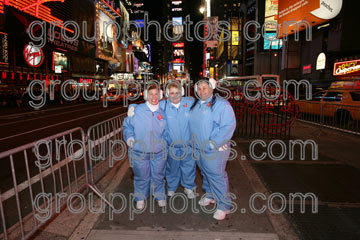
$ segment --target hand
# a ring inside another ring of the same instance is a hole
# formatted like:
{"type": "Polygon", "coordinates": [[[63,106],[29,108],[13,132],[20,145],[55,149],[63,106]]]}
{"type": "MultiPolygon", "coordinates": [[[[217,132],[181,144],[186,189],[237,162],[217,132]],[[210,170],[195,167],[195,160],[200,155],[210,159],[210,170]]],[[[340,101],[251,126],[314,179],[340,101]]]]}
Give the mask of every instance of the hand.
{"type": "Polygon", "coordinates": [[[128,117],[133,117],[135,114],[135,110],[134,112],[135,108],[135,107],[132,106],[131,108],[130,106],[127,113],[128,117]]]}
{"type": "Polygon", "coordinates": [[[220,151],[224,151],[228,150],[228,145],[226,144],[222,146],[217,150],[220,151]]]}
{"type": "Polygon", "coordinates": [[[128,138],[127,143],[127,145],[131,148],[135,147],[134,146],[135,140],[133,137],[129,137],[131,138],[128,138]]]}

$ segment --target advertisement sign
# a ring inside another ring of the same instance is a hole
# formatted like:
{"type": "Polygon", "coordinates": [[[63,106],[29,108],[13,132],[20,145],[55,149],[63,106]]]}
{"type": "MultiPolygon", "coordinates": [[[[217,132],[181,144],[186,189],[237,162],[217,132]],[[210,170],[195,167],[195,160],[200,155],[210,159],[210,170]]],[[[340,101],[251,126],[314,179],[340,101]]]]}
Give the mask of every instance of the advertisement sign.
{"type": "Polygon", "coordinates": [[[239,39],[240,39],[239,35],[239,31],[232,31],[232,45],[237,46],[239,45],[239,39]]]}
{"type": "Polygon", "coordinates": [[[63,73],[62,72],[61,66],[55,66],[55,73],[59,74],[63,73]]]}
{"type": "Polygon", "coordinates": [[[67,72],[68,68],[68,60],[67,56],[64,53],[56,52],[54,50],[53,55],[53,68],[52,68],[55,72],[56,68],[60,68],[59,67],[61,68],[61,72],[67,72]]]}
{"type": "Polygon", "coordinates": [[[184,64],[180,64],[174,63],[173,66],[173,70],[179,72],[180,73],[184,72],[184,64]]]}
{"type": "MultiPolygon", "coordinates": [[[[0,5],[4,4],[5,5],[13,7],[19,10],[20,11],[24,12],[49,23],[53,21],[58,21],[62,24],[64,22],[60,19],[56,17],[51,14],[52,12],[50,8],[44,5],[47,1],[43,0],[44,1],[29,1],[9,0],[4,0],[6,1],[1,1],[0,5]]],[[[52,2],[59,2],[63,3],[65,1],[63,0],[52,0],[52,2]]],[[[71,33],[75,32],[69,29],[65,29],[71,33]]]]}
{"type": "Polygon", "coordinates": [[[143,28],[144,26],[144,19],[136,19],[135,22],[136,22],[139,27],[140,25],[140,28],[143,28]]]}
{"type": "Polygon", "coordinates": [[[265,18],[264,23],[271,22],[276,22],[274,23],[270,23],[266,25],[265,31],[275,31],[276,29],[276,25],[278,18],[278,6],[279,0],[266,0],[265,3],[265,18]]]}
{"type": "Polygon", "coordinates": [[[218,58],[221,56],[224,51],[224,40],[223,42],[224,36],[224,29],[223,29],[220,35],[220,39],[219,39],[216,55],[217,59],[218,58]]]}
{"type": "Polygon", "coordinates": [[[356,60],[343,62],[338,62],[334,64],[334,71],[333,75],[336,76],[340,76],[355,75],[360,76],[360,59],[356,60]]]}
{"type": "Polygon", "coordinates": [[[183,22],[182,17],[174,17],[172,18],[173,26],[173,32],[175,35],[179,35],[183,33],[183,24],[182,26],[183,22]]]}
{"type": "MultiPolygon", "coordinates": [[[[294,33],[295,25],[286,27],[292,21],[299,23],[304,20],[308,22],[311,26],[316,26],[336,17],[340,13],[342,6],[343,0],[279,0],[278,13],[278,21],[281,26],[280,36],[294,33]],[[283,29],[284,23],[288,23],[285,26],[285,32],[283,29]]],[[[306,29],[304,27],[301,28],[298,23],[298,31],[306,29]]],[[[302,24],[301,26],[306,26],[302,24]]]]}
{"type": "Polygon", "coordinates": [[[326,65],[326,57],[325,53],[320,53],[317,58],[316,66],[316,70],[320,70],[325,69],[326,65]]]}
{"type": "Polygon", "coordinates": [[[184,50],[182,49],[175,49],[173,53],[174,55],[174,57],[179,57],[184,56],[184,50]]]}
{"type": "Polygon", "coordinates": [[[305,74],[310,74],[311,72],[311,64],[307,65],[305,65],[304,64],[303,69],[302,73],[305,74]]]}
{"type": "Polygon", "coordinates": [[[214,74],[215,76],[214,71],[215,71],[214,67],[210,67],[210,78],[214,78],[214,74]]]}
{"type": "Polygon", "coordinates": [[[102,9],[101,7],[98,7],[98,13],[99,29],[98,27],[99,35],[99,39],[100,39],[97,44],[97,57],[101,59],[113,62],[116,62],[120,60],[116,59],[115,57],[114,50],[116,54],[116,50],[117,51],[119,47],[117,41],[109,41],[109,37],[116,38],[116,29],[114,26],[106,28],[106,32],[105,33],[104,23],[109,23],[113,21],[114,21],[113,17],[111,14],[107,13],[107,11],[102,9]]]}
{"type": "Polygon", "coordinates": [[[0,64],[8,64],[9,57],[8,54],[8,34],[0,32],[0,64]]]}
{"type": "Polygon", "coordinates": [[[218,39],[217,41],[216,36],[218,31],[217,26],[218,21],[218,17],[209,17],[208,20],[210,27],[211,25],[212,30],[212,34],[211,38],[207,41],[207,47],[212,48],[216,48],[218,44],[218,39]]]}
{"type": "Polygon", "coordinates": [[[283,44],[281,39],[276,39],[276,33],[265,33],[264,40],[264,50],[269,50],[271,46],[271,49],[281,49],[283,44]],[[268,39],[275,39],[273,40],[266,40],[268,39]]]}
{"type": "Polygon", "coordinates": [[[24,49],[24,56],[26,63],[32,67],[39,67],[42,63],[44,59],[44,55],[42,49],[34,46],[28,45],[26,45],[24,49]]]}
{"type": "Polygon", "coordinates": [[[183,48],[184,47],[184,43],[173,43],[173,47],[178,48],[183,48]]]}

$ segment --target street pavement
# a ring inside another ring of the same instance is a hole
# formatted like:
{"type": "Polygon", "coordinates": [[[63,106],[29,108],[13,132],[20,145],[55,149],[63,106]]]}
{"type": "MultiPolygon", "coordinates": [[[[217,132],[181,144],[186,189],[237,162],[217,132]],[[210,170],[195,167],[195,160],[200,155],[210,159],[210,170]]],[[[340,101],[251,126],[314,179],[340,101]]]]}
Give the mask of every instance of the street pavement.
{"type": "Polygon", "coordinates": [[[127,111],[127,107],[125,107],[121,104],[112,104],[105,108],[103,107],[102,103],[94,103],[80,104],[51,107],[38,110],[30,110],[18,113],[2,114],[0,116],[0,152],[2,152],[28,143],[34,141],[77,127],[82,127],[86,131],[91,126],[102,121],[123,113],[127,111]]]}

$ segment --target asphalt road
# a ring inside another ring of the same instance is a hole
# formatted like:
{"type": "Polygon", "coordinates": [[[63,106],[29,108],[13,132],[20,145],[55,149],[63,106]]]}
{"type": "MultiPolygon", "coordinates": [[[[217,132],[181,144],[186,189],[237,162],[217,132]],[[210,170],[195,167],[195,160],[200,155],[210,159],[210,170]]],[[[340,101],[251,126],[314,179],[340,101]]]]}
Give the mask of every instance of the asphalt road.
{"type": "Polygon", "coordinates": [[[104,108],[102,103],[89,103],[87,104],[59,106],[41,110],[34,110],[27,112],[4,115],[0,115],[0,152],[1,152],[32,142],[77,127],[82,127],[86,133],[88,128],[95,124],[125,112],[128,108],[119,103],[111,105],[105,108],[104,108]]]}

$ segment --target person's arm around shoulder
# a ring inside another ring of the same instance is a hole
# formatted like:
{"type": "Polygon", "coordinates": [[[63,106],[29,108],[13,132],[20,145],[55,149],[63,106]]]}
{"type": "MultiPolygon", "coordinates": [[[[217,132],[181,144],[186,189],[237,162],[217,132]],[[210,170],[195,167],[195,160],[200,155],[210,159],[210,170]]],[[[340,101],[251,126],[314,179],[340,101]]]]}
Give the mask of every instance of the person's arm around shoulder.
{"type": "Polygon", "coordinates": [[[133,117],[135,114],[135,110],[138,105],[136,104],[130,104],[128,108],[128,112],[127,113],[128,117],[133,117]]]}

